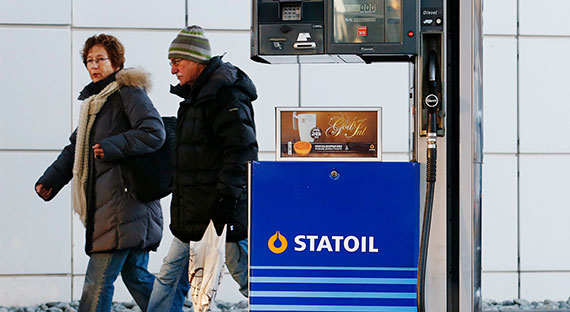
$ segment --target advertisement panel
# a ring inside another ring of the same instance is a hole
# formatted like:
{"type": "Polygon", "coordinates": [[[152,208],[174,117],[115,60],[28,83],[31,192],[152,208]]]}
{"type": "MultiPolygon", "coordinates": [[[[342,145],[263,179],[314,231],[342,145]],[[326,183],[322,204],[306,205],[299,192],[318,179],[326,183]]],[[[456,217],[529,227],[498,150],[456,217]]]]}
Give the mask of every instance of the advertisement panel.
{"type": "Polygon", "coordinates": [[[276,108],[276,141],[276,160],[325,160],[333,158],[337,160],[381,160],[381,108],[276,108]]]}

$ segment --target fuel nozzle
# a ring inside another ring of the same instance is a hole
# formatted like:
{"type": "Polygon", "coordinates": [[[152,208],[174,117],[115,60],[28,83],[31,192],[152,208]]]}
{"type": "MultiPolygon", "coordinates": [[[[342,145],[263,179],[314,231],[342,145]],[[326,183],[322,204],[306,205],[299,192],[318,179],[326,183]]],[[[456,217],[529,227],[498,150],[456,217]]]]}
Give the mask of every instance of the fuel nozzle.
{"type": "Polygon", "coordinates": [[[428,113],[427,142],[428,147],[427,164],[427,180],[430,181],[435,182],[436,178],[436,164],[437,134],[437,117],[440,104],[440,100],[438,94],[438,72],[437,55],[435,51],[431,50],[428,56],[428,79],[427,94],[424,100],[424,103],[427,107],[428,113]]]}
{"type": "Polygon", "coordinates": [[[424,100],[424,103],[428,108],[431,112],[435,111],[438,106],[440,101],[438,95],[438,71],[437,56],[436,52],[433,50],[429,52],[428,59],[428,79],[427,94],[424,100]]]}

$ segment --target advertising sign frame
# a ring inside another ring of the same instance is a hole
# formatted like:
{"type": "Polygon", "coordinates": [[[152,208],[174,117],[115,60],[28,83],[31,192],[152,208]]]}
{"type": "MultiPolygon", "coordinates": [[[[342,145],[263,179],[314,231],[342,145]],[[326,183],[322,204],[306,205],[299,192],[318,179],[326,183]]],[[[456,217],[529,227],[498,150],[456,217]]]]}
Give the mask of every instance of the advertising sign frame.
{"type": "Polygon", "coordinates": [[[276,107],[275,157],[277,161],[382,161],[382,107],[276,107]],[[339,132],[335,132],[336,136],[341,134],[350,139],[345,140],[333,139],[325,140],[330,127],[337,127],[339,132]],[[306,154],[297,149],[297,143],[307,140],[311,142],[305,142],[303,148],[307,149],[306,154]],[[367,140],[361,141],[352,138],[363,133],[366,132],[367,140]],[[291,125],[298,133],[298,138],[291,139],[291,125]],[[344,131],[338,128],[339,123],[344,123],[344,131]],[[328,118],[327,124],[323,124],[324,120],[332,114],[334,118],[328,118]],[[309,120],[299,120],[300,116],[307,116],[309,120]],[[365,122],[369,118],[374,118],[374,121],[365,122]],[[314,127],[317,133],[311,132],[314,127]],[[308,139],[300,137],[306,136],[308,139]],[[287,120],[283,119],[285,115],[287,120]],[[309,131],[312,133],[303,133],[309,131]]]}

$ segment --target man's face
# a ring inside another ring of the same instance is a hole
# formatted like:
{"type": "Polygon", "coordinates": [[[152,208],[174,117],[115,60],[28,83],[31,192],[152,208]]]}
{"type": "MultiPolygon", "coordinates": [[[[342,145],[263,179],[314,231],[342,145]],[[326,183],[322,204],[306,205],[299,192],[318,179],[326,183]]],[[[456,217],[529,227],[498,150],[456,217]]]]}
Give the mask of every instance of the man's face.
{"type": "Polygon", "coordinates": [[[180,83],[180,85],[193,84],[197,79],[200,74],[205,67],[205,65],[185,59],[175,58],[170,58],[171,66],[171,74],[176,75],[176,76],[180,83]]]}

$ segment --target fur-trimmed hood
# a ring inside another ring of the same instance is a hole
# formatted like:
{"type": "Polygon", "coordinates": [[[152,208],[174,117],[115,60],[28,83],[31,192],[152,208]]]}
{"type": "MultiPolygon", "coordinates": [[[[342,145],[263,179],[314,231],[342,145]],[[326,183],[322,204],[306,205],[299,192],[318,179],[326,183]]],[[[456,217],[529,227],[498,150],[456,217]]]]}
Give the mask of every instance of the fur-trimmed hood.
{"type": "Polygon", "coordinates": [[[138,87],[143,89],[147,92],[149,92],[152,86],[151,80],[150,78],[150,74],[144,70],[140,68],[127,68],[121,70],[117,72],[116,76],[116,80],[120,85],[125,86],[129,86],[138,87]]]}
{"type": "Polygon", "coordinates": [[[100,92],[111,82],[116,81],[122,86],[127,86],[140,88],[148,92],[151,90],[151,83],[150,74],[141,68],[126,68],[115,72],[104,79],[97,82],[93,82],[87,85],[80,93],[78,100],[84,100],[91,96],[100,92]]]}

